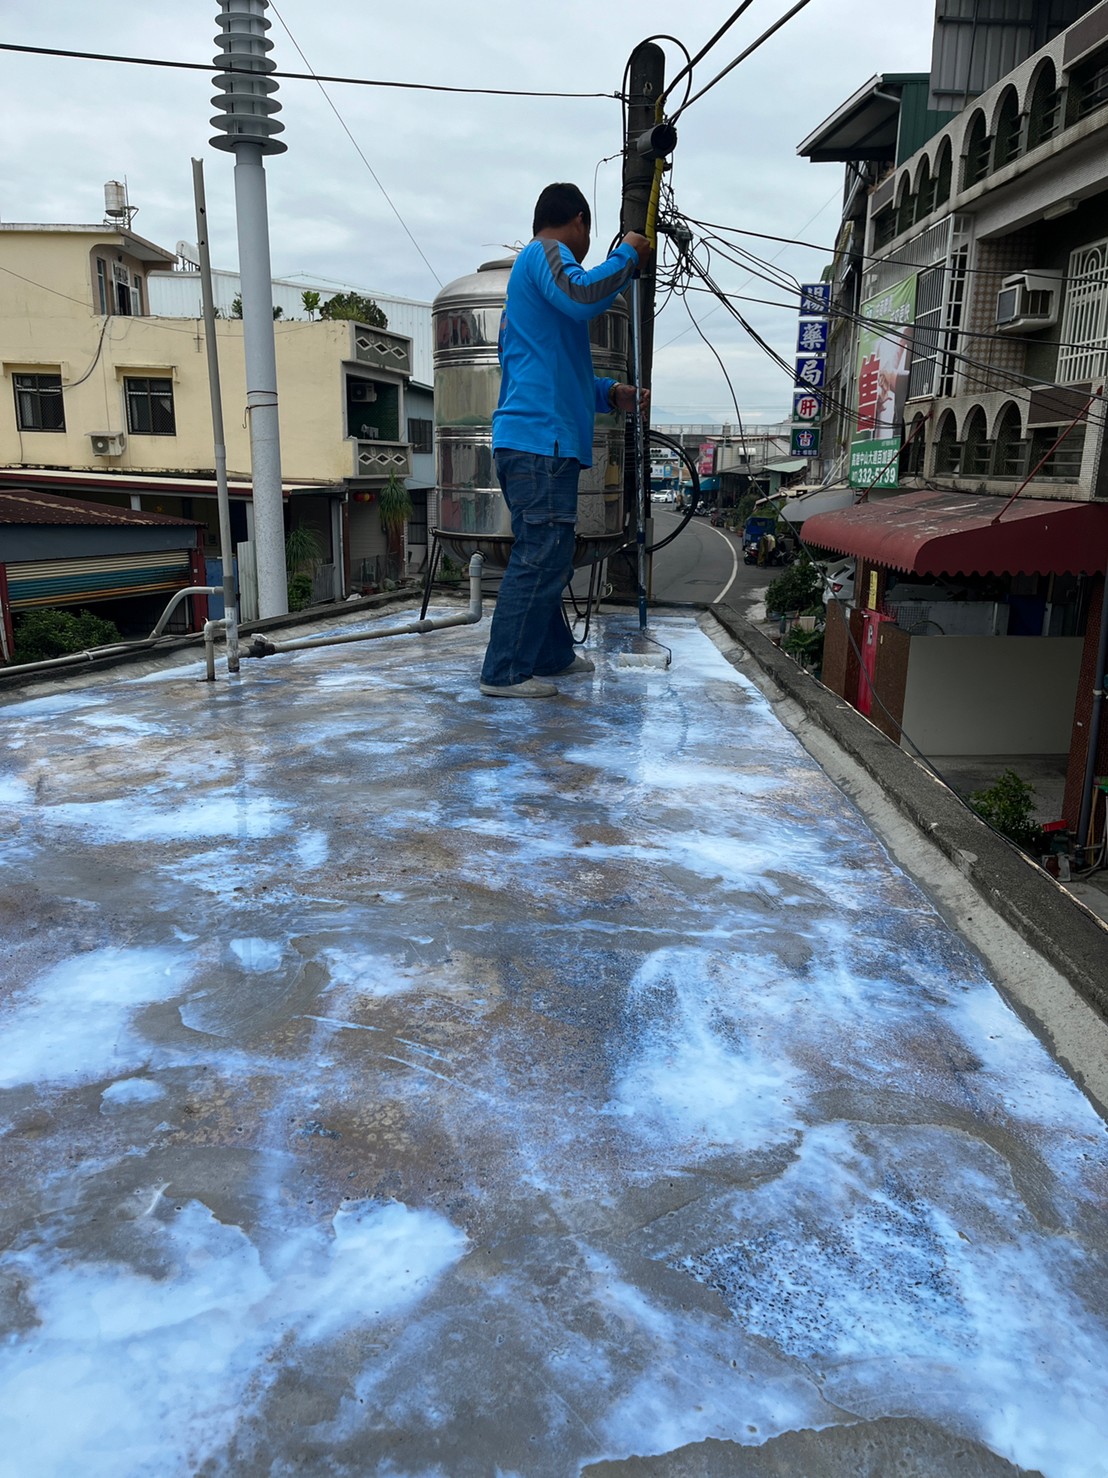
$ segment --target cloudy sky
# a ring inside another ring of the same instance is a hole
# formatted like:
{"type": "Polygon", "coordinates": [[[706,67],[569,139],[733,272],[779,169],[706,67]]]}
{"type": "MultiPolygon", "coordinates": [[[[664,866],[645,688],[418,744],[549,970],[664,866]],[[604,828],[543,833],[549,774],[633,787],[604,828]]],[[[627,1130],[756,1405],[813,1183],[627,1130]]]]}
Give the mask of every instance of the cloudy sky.
{"type": "MultiPolygon", "coordinates": [[[[574,179],[595,202],[593,261],[598,261],[618,224],[620,161],[620,116],[615,99],[482,98],[333,84],[328,94],[430,265],[423,261],[317,85],[313,82],[283,81],[279,91],[288,152],[267,161],[274,274],[301,274],[422,299],[511,243],[527,239],[534,197],[552,179],[574,179]]],[[[704,220],[827,244],[833,239],[842,185],[841,167],[798,160],[795,145],[876,71],[928,70],[933,0],[813,0],[788,25],[684,114],[671,178],[680,210],[704,220]]],[[[237,265],[231,156],[210,149],[211,75],[115,64],[0,53],[6,120],[0,215],[5,221],[92,222],[102,218],[104,180],[127,178],[137,232],[167,247],[195,237],[190,158],[204,158],[214,264],[237,265]]],[[[274,59],[282,70],[312,72],[451,85],[615,93],[632,47],[655,32],[675,35],[695,53],[736,7],[732,0],[685,0],[684,5],[563,0],[553,9],[516,0],[405,0],[279,0],[270,7],[274,59]]],[[[174,6],[150,7],[123,0],[42,0],[37,6],[7,4],[2,40],[15,43],[204,62],[213,60],[217,0],[182,0],[174,6]]],[[[690,325],[684,301],[663,308],[656,330],[655,401],[662,419],[701,423],[734,419],[732,404],[720,368],[690,325]]],[[[697,295],[687,300],[727,367],[747,422],[773,421],[789,413],[788,380],[724,312],[697,295]]],[[[790,6],[790,0],[757,0],[697,69],[696,87],[707,82],[790,6]]],[[[749,303],[745,316],[788,359],[794,354],[795,312],[749,303]]],[[[748,239],[747,247],[806,281],[818,278],[827,255],[748,239]]],[[[724,289],[781,300],[782,295],[717,257],[713,270],[724,289]]],[[[677,48],[666,42],[668,76],[681,65],[677,48]]]]}

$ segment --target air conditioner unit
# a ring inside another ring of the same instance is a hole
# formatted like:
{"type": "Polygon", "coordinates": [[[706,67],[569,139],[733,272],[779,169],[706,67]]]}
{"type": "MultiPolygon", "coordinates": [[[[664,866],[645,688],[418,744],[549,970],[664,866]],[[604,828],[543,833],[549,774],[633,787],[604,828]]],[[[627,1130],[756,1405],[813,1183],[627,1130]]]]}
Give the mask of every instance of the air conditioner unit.
{"type": "Polygon", "coordinates": [[[374,402],[377,398],[376,386],[369,382],[360,380],[351,380],[349,390],[351,402],[374,402]]]}
{"type": "Polygon", "coordinates": [[[997,297],[996,326],[999,332],[1014,333],[1040,330],[1056,324],[1059,314],[1062,277],[1061,271],[1026,271],[1006,277],[997,297]]]}
{"type": "Polygon", "coordinates": [[[107,433],[90,433],[90,439],[94,456],[102,457],[112,457],[121,455],[125,446],[125,436],[121,433],[107,433]]]}

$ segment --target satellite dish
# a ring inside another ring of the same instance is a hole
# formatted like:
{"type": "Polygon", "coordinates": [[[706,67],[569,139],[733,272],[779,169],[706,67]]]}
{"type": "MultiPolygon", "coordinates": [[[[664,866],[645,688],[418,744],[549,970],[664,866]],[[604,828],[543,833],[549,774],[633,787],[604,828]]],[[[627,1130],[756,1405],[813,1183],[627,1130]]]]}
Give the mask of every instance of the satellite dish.
{"type": "Polygon", "coordinates": [[[185,240],[180,240],[176,243],[175,252],[179,258],[195,266],[199,266],[199,250],[197,246],[185,240]]]}

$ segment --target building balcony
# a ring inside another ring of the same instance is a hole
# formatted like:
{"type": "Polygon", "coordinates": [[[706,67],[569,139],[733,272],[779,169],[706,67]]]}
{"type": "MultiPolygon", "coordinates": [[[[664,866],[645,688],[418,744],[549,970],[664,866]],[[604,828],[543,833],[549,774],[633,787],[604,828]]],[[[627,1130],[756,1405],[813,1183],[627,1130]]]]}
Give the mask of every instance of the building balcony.
{"type": "Polygon", "coordinates": [[[351,476],[358,479],[377,478],[384,480],[392,473],[402,479],[409,477],[412,471],[410,443],[405,442],[370,439],[352,441],[353,453],[353,464],[351,476]]]}
{"type": "Polygon", "coordinates": [[[359,323],[352,323],[352,357],[356,362],[409,377],[412,369],[411,340],[405,336],[359,323]]]}

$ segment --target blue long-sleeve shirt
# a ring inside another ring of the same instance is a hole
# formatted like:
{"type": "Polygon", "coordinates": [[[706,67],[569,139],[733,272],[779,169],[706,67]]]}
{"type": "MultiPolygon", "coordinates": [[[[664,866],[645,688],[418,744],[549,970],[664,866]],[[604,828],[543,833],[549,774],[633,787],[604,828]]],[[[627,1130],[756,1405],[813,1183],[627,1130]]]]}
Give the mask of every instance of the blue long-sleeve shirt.
{"type": "Polygon", "coordinates": [[[608,394],[615,381],[594,376],[587,322],[603,313],[630,280],[639,262],[632,246],[621,243],[604,262],[587,272],[576,260],[568,246],[553,239],[535,238],[519,253],[510,275],[498,342],[502,375],[498,407],[493,416],[493,447],[577,459],[584,468],[592,465],[593,415],[608,411],[608,394]]]}

